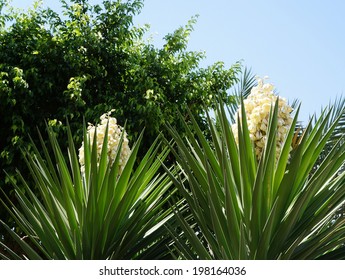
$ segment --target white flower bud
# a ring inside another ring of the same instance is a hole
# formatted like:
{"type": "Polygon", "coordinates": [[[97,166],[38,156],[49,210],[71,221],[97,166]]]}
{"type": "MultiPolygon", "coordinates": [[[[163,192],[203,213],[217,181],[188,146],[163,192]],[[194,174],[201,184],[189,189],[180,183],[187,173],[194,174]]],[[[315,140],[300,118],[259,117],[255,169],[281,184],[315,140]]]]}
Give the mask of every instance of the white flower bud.
{"type": "MultiPolygon", "coordinates": [[[[244,104],[247,118],[248,128],[250,135],[250,139],[253,141],[257,158],[260,159],[266,140],[266,134],[268,129],[269,117],[271,107],[276,101],[278,97],[273,92],[274,88],[273,84],[265,83],[266,77],[263,79],[257,77],[257,86],[253,87],[250,94],[243,103],[244,104]]],[[[286,98],[279,98],[278,109],[277,134],[277,159],[279,157],[283,144],[292,122],[292,118],[290,114],[292,109],[287,103],[286,98]]],[[[238,144],[238,139],[237,135],[238,131],[237,122],[231,127],[235,135],[235,139],[238,144]]],[[[239,116],[241,111],[239,108],[238,112],[239,116]]]]}
{"type": "MultiPolygon", "coordinates": [[[[100,124],[95,126],[91,124],[88,124],[87,133],[90,139],[90,143],[92,146],[96,129],[97,131],[96,139],[97,143],[97,149],[98,161],[101,154],[107,126],[108,126],[108,136],[107,134],[108,146],[108,161],[111,165],[115,160],[117,152],[119,147],[119,143],[123,129],[121,126],[117,125],[117,120],[109,115],[114,111],[114,109],[103,115],[100,118],[101,121],[100,124]]],[[[127,134],[128,133],[124,132],[123,141],[120,154],[119,167],[119,175],[123,170],[124,166],[128,159],[131,151],[128,144],[127,134]]],[[[81,166],[81,171],[85,172],[84,146],[84,145],[84,141],[79,151],[79,162],[81,166]]]]}

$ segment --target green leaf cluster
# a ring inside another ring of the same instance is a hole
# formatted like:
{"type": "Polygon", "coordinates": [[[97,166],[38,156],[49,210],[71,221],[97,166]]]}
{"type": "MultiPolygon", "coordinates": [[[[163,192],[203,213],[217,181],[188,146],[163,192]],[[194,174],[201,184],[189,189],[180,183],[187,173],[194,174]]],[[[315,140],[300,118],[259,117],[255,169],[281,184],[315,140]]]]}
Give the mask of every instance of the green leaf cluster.
{"type": "Polygon", "coordinates": [[[183,178],[177,178],[171,174],[171,178],[185,199],[185,208],[175,207],[180,226],[180,231],[170,229],[175,238],[175,246],[180,253],[179,258],[190,259],[344,259],[345,224],[343,209],[345,198],[345,176],[344,169],[345,155],[343,119],[344,115],[344,102],[340,99],[337,106],[326,107],[318,118],[312,119],[301,134],[296,128],[299,106],[296,110],[293,123],[287,135],[277,163],[276,162],[276,137],[278,113],[278,103],[272,107],[266,144],[262,158],[258,162],[250,139],[244,110],[242,105],[242,121],[238,131],[239,145],[235,141],[234,135],[222,102],[217,109],[218,127],[211,118],[207,119],[212,140],[207,139],[191,113],[192,125],[184,124],[188,132],[187,137],[181,137],[173,127],[168,127],[176,144],[172,149],[179,165],[185,175],[183,178]]]}
{"type": "Polygon", "coordinates": [[[22,249],[23,255],[13,250],[3,242],[0,243],[5,249],[4,253],[0,253],[1,258],[21,259],[23,258],[36,259],[118,259],[165,258],[169,251],[166,245],[169,239],[167,234],[162,224],[172,218],[171,208],[164,206],[173,193],[166,194],[172,183],[164,172],[161,176],[157,171],[168,154],[168,150],[164,149],[160,152],[158,139],[149,149],[137,167],[134,167],[143,132],[134,145],[130,156],[123,172],[119,173],[120,148],[113,164],[108,164],[107,149],[107,137],[103,144],[101,154],[98,165],[96,137],[92,146],[85,130],[84,135],[85,172],[81,172],[77,154],[70,129],[68,132],[68,148],[69,160],[65,160],[62,151],[52,128],[47,127],[51,146],[49,150],[41,136],[42,155],[34,145],[35,155],[26,154],[25,159],[35,183],[39,190],[39,196],[34,193],[27,181],[20,174],[20,183],[25,186],[23,191],[14,181],[15,193],[20,205],[16,206],[7,196],[6,201],[1,200],[3,205],[23,231],[25,236],[21,237],[2,220],[1,224],[22,249]]]}

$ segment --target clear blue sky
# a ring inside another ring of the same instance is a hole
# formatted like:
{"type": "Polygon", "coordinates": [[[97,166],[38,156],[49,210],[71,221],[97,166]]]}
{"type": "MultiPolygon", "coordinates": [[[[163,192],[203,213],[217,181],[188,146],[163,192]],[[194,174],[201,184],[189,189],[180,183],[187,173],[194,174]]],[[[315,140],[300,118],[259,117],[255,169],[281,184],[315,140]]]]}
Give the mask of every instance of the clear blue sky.
{"type": "MultiPolygon", "coordinates": [[[[199,18],[194,31],[190,37],[189,49],[205,51],[207,57],[202,65],[207,66],[216,61],[223,61],[229,66],[239,60],[243,60],[243,64],[251,68],[254,73],[261,76],[268,75],[280,94],[291,101],[297,98],[302,102],[301,120],[306,120],[309,114],[320,111],[321,106],[327,105],[330,101],[343,94],[345,87],[345,1],[341,0],[291,0],[287,1],[259,0],[163,0],[144,0],[145,5],[141,14],[135,18],[135,26],[150,23],[155,45],[161,46],[163,37],[188,21],[194,15],[198,14],[199,18]]],[[[33,0],[13,0],[13,5],[19,7],[28,7],[33,0]]],[[[57,10],[60,6],[59,0],[47,0],[43,3],[57,10]]],[[[90,3],[100,3],[102,0],[90,0],[90,3]]]]}

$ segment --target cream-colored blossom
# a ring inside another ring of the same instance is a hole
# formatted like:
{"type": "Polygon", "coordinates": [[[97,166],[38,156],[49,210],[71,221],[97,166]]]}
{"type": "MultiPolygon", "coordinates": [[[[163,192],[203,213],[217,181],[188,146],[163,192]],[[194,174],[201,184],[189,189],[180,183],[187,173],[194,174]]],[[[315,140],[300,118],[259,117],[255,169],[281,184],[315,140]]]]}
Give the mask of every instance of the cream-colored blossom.
{"type": "MultiPolygon", "coordinates": [[[[95,136],[95,133],[97,133],[96,137],[97,149],[97,160],[99,161],[102,150],[103,142],[106,136],[106,129],[108,124],[108,130],[107,139],[108,141],[107,146],[108,162],[113,165],[117,152],[119,148],[120,141],[123,128],[117,124],[117,119],[110,116],[110,114],[115,110],[111,110],[109,113],[103,114],[100,118],[100,124],[96,125],[90,124],[87,129],[87,134],[90,140],[90,144],[92,147],[95,136]]],[[[119,163],[119,174],[121,174],[131,152],[126,132],[124,130],[123,140],[121,148],[119,163]]],[[[84,144],[84,143],[84,141],[79,150],[79,164],[80,162],[82,172],[85,172],[84,144]]]]}
{"type": "MultiPolygon", "coordinates": [[[[249,96],[243,101],[251,140],[253,141],[256,155],[258,160],[260,159],[266,142],[268,130],[269,116],[272,105],[274,105],[278,97],[274,93],[274,86],[269,83],[265,83],[266,76],[264,79],[257,77],[257,86],[253,87],[249,96]]],[[[277,148],[276,157],[279,157],[283,144],[292,122],[292,115],[291,117],[292,108],[288,104],[286,98],[279,98],[278,107],[277,137],[277,148]]],[[[237,122],[231,126],[237,143],[238,143],[238,125],[237,122]]],[[[241,111],[241,108],[238,109],[238,115],[241,111]]]]}

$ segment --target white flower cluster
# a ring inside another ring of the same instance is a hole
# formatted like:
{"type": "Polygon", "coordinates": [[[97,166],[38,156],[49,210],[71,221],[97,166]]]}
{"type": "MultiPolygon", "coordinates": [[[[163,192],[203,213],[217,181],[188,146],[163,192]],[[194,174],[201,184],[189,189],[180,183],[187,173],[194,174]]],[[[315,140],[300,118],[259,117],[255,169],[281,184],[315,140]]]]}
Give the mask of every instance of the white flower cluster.
{"type": "MultiPolygon", "coordinates": [[[[274,105],[278,97],[273,93],[274,85],[265,82],[266,77],[263,79],[257,77],[257,86],[253,87],[250,94],[243,102],[245,109],[250,137],[253,142],[257,158],[259,160],[262,154],[263,149],[265,146],[268,131],[269,117],[271,106],[274,105]]],[[[285,98],[279,97],[278,110],[277,144],[276,158],[278,158],[280,154],[285,138],[290,128],[293,119],[291,115],[292,109],[288,104],[285,98]]],[[[238,125],[236,122],[232,127],[237,144],[238,142],[238,125]]],[[[237,114],[241,114],[241,109],[240,107],[237,114]]]]}
{"type": "MultiPolygon", "coordinates": [[[[123,128],[117,124],[117,119],[109,116],[115,110],[111,110],[111,111],[105,114],[100,117],[101,123],[95,126],[90,123],[87,129],[87,133],[90,140],[90,144],[92,147],[95,134],[95,132],[97,133],[96,138],[97,143],[97,147],[98,161],[99,161],[105,136],[107,124],[108,126],[108,133],[107,138],[108,143],[107,147],[108,151],[108,161],[111,165],[114,162],[120,142],[122,132],[123,128]]],[[[119,165],[119,175],[122,172],[131,152],[128,142],[127,134],[124,130],[123,141],[120,154],[119,165]]],[[[84,141],[79,150],[79,162],[81,166],[81,171],[85,172],[84,144],[84,143],[84,141]]]]}

